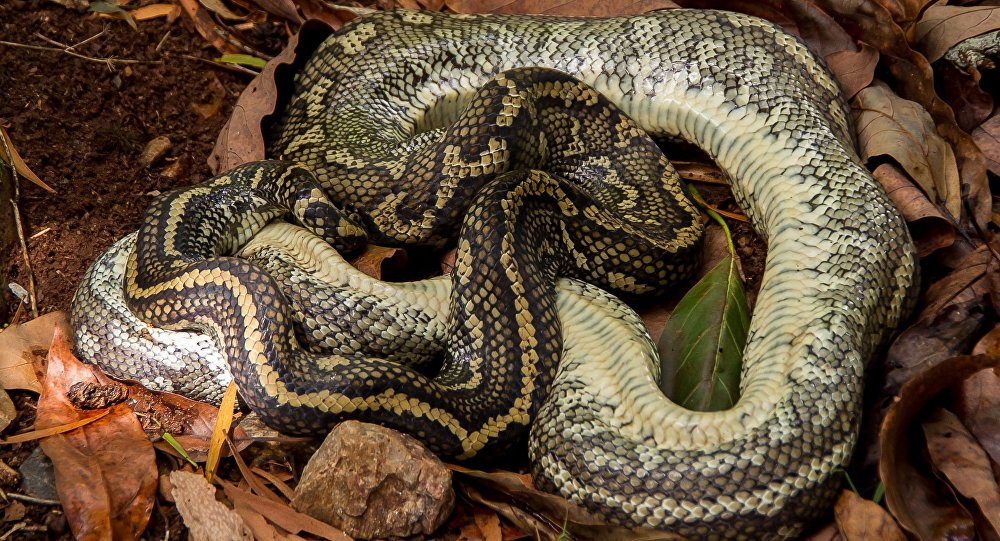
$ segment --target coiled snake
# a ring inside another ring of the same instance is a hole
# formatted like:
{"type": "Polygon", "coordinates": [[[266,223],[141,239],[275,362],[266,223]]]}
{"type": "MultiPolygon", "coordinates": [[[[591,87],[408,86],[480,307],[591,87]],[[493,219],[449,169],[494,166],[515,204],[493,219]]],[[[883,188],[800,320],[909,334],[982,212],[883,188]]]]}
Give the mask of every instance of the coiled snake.
{"type": "Polygon", "coordinates": [[[245,165],[206,183],[156,199],[137,236],[121,240],[94,265],[73,302],[78,353],[114,372],[156,386],[204,396],[219,388],[227,362],[248,404],[270,424],[289,432],[316,432],[343,418],[358,418],[390,424],[418,436],[438,452],[462,458],[504,447],[531,427],[529,447],[537,482],[621,524],[667,529],[692,538],[788,538],[827,506],[837,484],[831,471],[847,462],[856,439],[865,361],[912,304],[916,258],[904,223],[855,154],[846,108],[836,82],[800,42],[766,21],[728,12],[672,10],[637,17],[602,19],[444,15],[403,11],[380,13],[353,22],[325,41],[297,75],[294,95],[272,127],[271,155],[284,160],[245,165]],[[669,164],[645,133],[683,138],[703,148],[731,179],[735,197],[770,246],[745,355],[739,402],[729,412],[701,413],[683,410],[658,393],[656,352],[634,312],[597,287],[557,276],[578,277],[610,291],[634,295],[657,293],[688,274],[701,223],[669,164]],[[393,285],[361,277],[319,240],[350,250],[368,237],[377,243],[441,245],[456,235],[466,211],[454,277],[393,285]],[[445,362],[432,378],[415,367],[442,355],[445,362]],[[319,237],[290,225],[263,225],[276,216],[289,216],[319,237]],[[229,256],[254,235],[242,259],[229,256]]]}

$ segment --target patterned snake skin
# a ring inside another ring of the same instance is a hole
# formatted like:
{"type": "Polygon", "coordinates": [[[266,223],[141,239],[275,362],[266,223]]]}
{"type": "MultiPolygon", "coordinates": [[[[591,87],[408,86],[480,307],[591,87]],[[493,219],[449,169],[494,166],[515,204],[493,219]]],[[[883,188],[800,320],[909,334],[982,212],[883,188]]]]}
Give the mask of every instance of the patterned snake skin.
{"type": "Polygon", "coordinates": [[[779,539],[792,537],[829,504],[837,483],[833,470],[847,463],[857,435],[865,362],[912,304],[916,258],[904,223],[855,154],[846,108],[835,81],[801,43],[762,19],[727,12],[674,10],[637,17],[612,19],[458,16],[409,12],[379,13],[352,23],[323,43],[296,78],[296,92],[272,130],[271,155],[304,167],[265,161],[227,174],[223,182],[165,196],[149,212],[135,250],[126,238],[94,265],[74,301],[73,316],[80,356],[151,384],[195,390],[215,388],[209,372],[195,385],[187,361],[216,368],[228,360],[245,398],[265,419],[290,431],[306,431],[349,416],[384,422],[412,431],[438,450],[464,458],[515,437],[531,424],[530,453],[537,482],[618,523],[671,530],[693,539],[779,539]],[[740,401],[728,412],[700,413],[681,409],[658,393],[656,352],[634,313],[608,294],[571,280],[552,291],[554,276],[569,274],[624,293],[656,292],[683,276],[690,262],[662,264],[647,249],[670,253],[692,250],[697,221],[669,226],[680,239],[673,243],[654,222],[693,216],[668,165],[650,149],[653,166],[618,165],[602,157],[649,146],[629,120],[654,136],[681,137],[703,148],[732,180],[734,196],[770,245],[745,355],[740,401]],[[361,298],[339,289],[320,294],[319,278],[258,278],[296,275],[280,262],[297,258],[313,274],[361,287],[342,266],[302,255],[307,233],[262,233],[250,243],[253,262],[225,257],[275,215],[290,215],[329,242],[359,225],[375,242],[440,245],[457,234],[461,216],[475,199],[464,226],[454,288],[441,279],[414,286],[367,285],[361,298]],[[386,314],[372,325],[401,344],[461,338],[434,379],[401,364],[374,363],[353,319],[365,314],[386,314]],[[560,211],[540,209],[511,217],[539,253],[560,252],[576,262],[552,267],[537,256],[540,273],[510,272],[500,281],[496,268],[519,269],[536,255],[517,255],[496,216],[533,206],[536,198],[550,199],[560,211]],[[325,362],[289,351],[281,336],[247,331],[264,320],[289,327],[294,317],[301,342],[332,328],[340,340],[316,346],[325,362]],[[145,330],[125,306],[164,327],[204,329],[221,336],[204,357],[188,352],[206,345],[201,337],[184,335],[190,346],[169,342],[169,331],[145,330]],[[254,297],[350,307],[336,322],[249,302],[254,297]],[[169,292],[168,282],[179,291],[205,286],[202,306],[220,303],[237,308],[236,324],[169,292]],[[526,172],[492,177],[541,162],[585,185],[587,197],[556,177],[526,172]],[[615,127],[609,134],[586,138],[594,116],[604,114],[615,127]],[[593,108],[585,117],[545,103],[563,99],[593,108]],[[633,183],[635,167],[653,167],[637,177],[663,180],[658,191],[633,183]],[[506,126],[520,118],[515,139],[478,126],[506,126]],[[558,70],[572,78],[539,69],[523,80],[509,69],[534,66],[558,70]],[[349,388],[328,388],[332,373],[348,373],[349,388]],[[496,349],[519,351],[505,365],[489,358],[496,349]],[[314,211],[324,191],[341,211],[314,211]],[[153,369],[148,358],[154,350],[171,359],[153,369]],[[469,230],[488,235],[472,250],[469,230]],[[572,222],[576,210],[588,217],[592,222],[572,222]],[[560,351],[563,359],[545,398],[560,351]],[[566,344],[558,347],[560,321],[566,344]]]}

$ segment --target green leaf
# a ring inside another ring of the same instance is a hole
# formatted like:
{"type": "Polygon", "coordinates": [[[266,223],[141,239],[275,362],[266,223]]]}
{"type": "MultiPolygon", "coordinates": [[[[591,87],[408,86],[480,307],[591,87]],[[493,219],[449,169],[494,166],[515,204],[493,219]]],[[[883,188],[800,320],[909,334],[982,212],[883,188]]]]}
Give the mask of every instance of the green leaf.
{"type": "Polygon", "coordinates": [[[263,59],[250,55],[244,54],[227,54],[215,59],[216,62],[232,64],[237,64],[260,69],[266,65],[267,61],[263,59]]]}
{"type": "Polygon", "coordinates": [[[180,443],[168,432],[164,432],[161,437],[165,441],[176,451],[189,463],[196,468],[200,466],[193,460],[180,443]]]}
{"type": "Polygon", "coordinates": [[[731,408],[738,398],[739,378],[750,319],[747,301],[734,256],[730,253],[699,281],[681,300],[666,323],[658,345],[661,361],[661,390],[673,401],[687,408],[699,411],[717,411],[731,408]]]}

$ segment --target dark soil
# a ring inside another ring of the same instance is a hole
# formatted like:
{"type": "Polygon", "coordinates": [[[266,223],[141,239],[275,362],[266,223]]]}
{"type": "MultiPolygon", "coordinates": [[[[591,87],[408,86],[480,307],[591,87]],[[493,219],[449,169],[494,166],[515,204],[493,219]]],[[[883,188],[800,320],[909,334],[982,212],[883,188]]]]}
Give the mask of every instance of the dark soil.
{"type": "MultiPolygon", "coordinates": [[[[155,193],[201,180],[210,175],[206,160],[215,139],[248,78],[185,56],[209,60],[215,55],[183,16],[170,25],[162,19],[141,22],[137,32],[125,23],[39,1],[15,2],[0,3],[0,35],[5,41],[51,47],[39,35],[67,44],[75,44],[103,31],[103,35],[80,47],[78,52],[91,57],[129,59],[158,63],[130,64],[113,68],[60,53],[0,46],[0,120],[27,164],[58,193],[52,195],[30,184],[22,182],[21,211],[25,219],[40,311],[66,310],[76,286],[89,264],[116,239],[136,228],[144,210],[155,193]],[[159,136],[167,136],[172,144],[165,157],[148,169],[139,162],[146,143],[159,136]]],[[[11,258],[10,280],[28,288],[26,269],[17,251],[11,258]]]]}

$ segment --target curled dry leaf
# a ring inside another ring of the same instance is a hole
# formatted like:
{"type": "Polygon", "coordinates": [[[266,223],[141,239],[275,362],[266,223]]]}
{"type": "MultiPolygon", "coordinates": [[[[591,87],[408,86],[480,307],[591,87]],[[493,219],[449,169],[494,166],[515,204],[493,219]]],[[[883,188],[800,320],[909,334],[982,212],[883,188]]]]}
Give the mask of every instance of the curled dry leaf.
{"type": "Polygon", "coordinates": [[[977,68],[970,68],[968,73],[956,67],[950,63],[943,62],[934,67],[942,96],[949,104],[955,112],[956,120],[960,128],[967,132],[971,132],[988,118],[993,110],[994,102],[992,95],[985,91],[980,86],[981,75],[977,68]]]}
{"type": "Polygon", "coordinates": [[[961,192],[959,174],[952,147],[938,135],[932,118],[919,104],[899,97],[883,83],[878,82],[859,92],[852,103],[853,114],[858,133],[859,143],[863,159],[868,160],[877,156],[889,156],[902,166],[936,204],[942,205],[955,218],[961,215],[961,192]]]}
{"type": "Polygon", "coordinates": [[[191,538],[196,540],[241,541],[255,539],[240,515],[215,499],[216,489],[203,476],[180,470],[170,473],[171,494],[177,505],[177,509],[189,531],[191,538]]]}
{"type": "Polygon", "coordinates": [[[843,490],[834,507],[834,514],[839,531],[845,541],[865,541],[870,540],[893,541],[907,541],[905,536],[893,518],[880,506],[873,501],[864,499],[852,491],[843,490]]]}
{"type": "MultiPolygon", "coordinates": [[[[56,488],[70,526],[77,539],[137,539],[148,522],[155,498],[157,483],[157,471],[154,452],[134,413],[123,403],[110,408],[105,416],[80,428],[43,439],[39,444],[44,453],[51,459],[55,470],[56,488]]],[[[66,397],[70,387],[79,381],[98,381],[93,372],[73,356],[61,330],[57,328],[49,351],[46,376],[38,403],[36,428],[41,429],[64,424],[88,417],[94,413],[75,409],[66,397]]]]}
{"type": "Polygon", "coordinates": [[[936,250],[950,246],[954,243],[956,236],[955,228],[927,198],[921,190],[915,186],[909,177],[893,163],[885,163],[880,165],[873,171],[873,175],[886,191],[908,224],[920,257],[925,257],[936,250]]]}
{"type": "Polygon", "coordinates": [[[298,59],[307,58],[335,28],[321,21],[307,21],[278,56],[267,63],[260,73],[242,92],[229,119],[221,131],[208,161],[213,172],[218,173],[251,161],[265,159],[265,142],[261,126],[264,119],[274,113],[280,95],[289,89],[292,79],[292,65],[298,59]]]}
{"type": "Polygon", "coordinates": [[[909,432],[919,420],[925,405],[946,389],[979,371],[1000,365],[1000,357],[986,356],[960,356],[951,358],[925,370],[904,385],[881,425],[879,442],[882,452],[879,464],[879,474],[884,483],[886,503],[891,513],[903,527],[921,540],[952,539],[973,539],[974,527],[971,517],[946,492],[942,491],[935,480],[924,475],[919,467],[911,461],[913,444],[909,432]]]}
{"type": "Polygon", "coordinates": [[[38,392],[42,391],[37,374],[43,370],[43,359],[51,343],[56,328],[62,328],[64,337],[71,335],[66,314],[62,312],[53,312],[25,323],[12,325],[0,332],[0,386],[4,389],[22,389],[38,392]]]}
{"type": "Polygon", "coordinates": [[[923,424],[923,428],[931,462],[935,469],[943,474],[953,488],[964,497],[976,503],[979,514],[984,520],[979,522],[985,527],[987,523],[994,536],[1000,536],[1000,488],[994,478],[989,456],[957,417],[948,410],[937,408],[923,424]]]}
{"type": "Polygon", "coordinates": [[[938,60],[952,47],[964,40],[1000,28],[1000,7],[985,6],[963,6],[933,5],[925,11],[915,27],[914,41],[930,62],[938,60]]]}
{"type": "Polygon", "coordinates": [[[972,137],[984,155],[987,167],[994,174],[1000,176],[1000,112],[973,130],[972,137]]]}
{"type": "Polygon", "coordinates": [[[445,6],[458,13],[534,14],[570,16],[620,16],[641,14],[660,9],[677,8],[677,4],[669,0],[631,0],[616,2],[609,2],[602,0],[445,0],[445,6]]]}
{"type": "Polygon", "coordinates": [[[384,274],[398,271],[405,267],[407,260],[407,255],[406,251],[398,248],[391,248],[373,245],[367,245],[362,253],[350,261],[351,265],[367,275],[377,279],[383,279],[384,274]]]}
{"type": "Polygon", "coordinates": [[[557,495],[549,494],[535,489],[527,476],[504,471],[486,472],[449,465],[455,474],[456,488],[472,501],[492,509],[524,531],[533,532],[538,539],[555,541],[569,538],[581,541],[614,539],[618,541],[682,541],[686,539],[675,534],[647,529],[630,529],[606,523],[598,519],[582,508],[557,495]]]}
{"type": "MultiPolygon", "coordinates": [[[[953,407],[963,423],[975,437],[994,462],[1000,463],[1000,377],[991,370],[983,370],[964,380],[957,392],[953,407]]],[[[1000,325],[986,336],[974,350],[974,354],[980,354],[979,347],[987,339],[995,344],[985,354],[994,355],[1000,354],[1000,347],[996,346],[1000,338],[1000,325]]]]}

